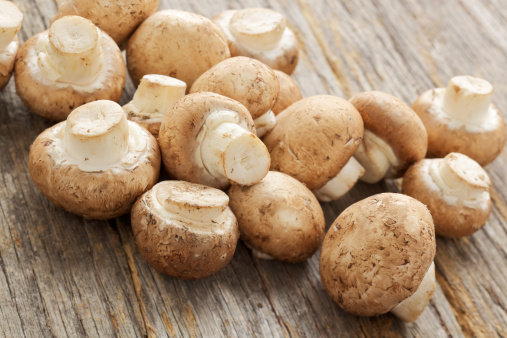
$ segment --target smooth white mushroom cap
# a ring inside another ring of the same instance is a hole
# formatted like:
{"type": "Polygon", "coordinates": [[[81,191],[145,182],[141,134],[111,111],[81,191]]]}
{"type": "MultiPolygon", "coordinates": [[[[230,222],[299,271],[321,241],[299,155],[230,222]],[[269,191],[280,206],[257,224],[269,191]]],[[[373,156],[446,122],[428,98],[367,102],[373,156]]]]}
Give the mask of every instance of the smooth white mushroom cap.
{"type": "Polygon", "coordinates": [[[0,52],[6,49],[6,48],[15,38],[21,27],[23,15],[19,8],[11,1],[0,1],[0,52]]]}

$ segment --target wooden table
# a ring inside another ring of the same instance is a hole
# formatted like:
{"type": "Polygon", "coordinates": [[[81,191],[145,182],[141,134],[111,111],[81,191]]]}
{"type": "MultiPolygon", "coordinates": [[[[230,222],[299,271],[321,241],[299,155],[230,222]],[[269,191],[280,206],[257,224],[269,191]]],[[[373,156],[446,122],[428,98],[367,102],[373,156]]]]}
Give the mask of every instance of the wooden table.
{"type": "MultiPolygon", "coordinates": [[[[507,150],[487,169],[494,183],[492,215],[484,229],[470,237],[453,240],[438,238],[436,264],[438,286],[430,305],[416,323],[404,324],[389,314],[373,318],[354,317],[343,312],[324,292],[318,273],[318,253],[305,263],[295,265],[255,259],[241,242],[238,246],[234,259],[224,270],[203,281],[182,281],[160,275],[148,266],[137,250],[127,216],[105,222],[84,220],[55,208],[32,183],[27,167],[29,146],[40,132],[52,124],[25,109],[11,81],[0,94],[0,331],[6,336],[175,336],[423,336],[507,336],[507,188],[507,150]]],[[[375,89],[391,93],[410,103],[425,89],[445,85],[450,77],[460,74],[476,75],[487,79],[495,85],[494,101],[507,117],[507,3],[503,0],[393,1],[389,0],[283,1],[269,0],[161,1],[160,8],[175,8],[196,12],[208,17],[228,8],[270,7],[286,15],[302,46],[301,59],[294,76],[305,95],[332,94],[347,98],[358,92],[375,89]]],[[[56,9],[51,0],[15,0],[25,14],[20,36],[23,41],[46,28],[56,9]]],[[[399,190],[396,181],[374,185],[360,184],[339,201],[323,205],[328,225],[350,204],[375,193],[399,190]]],[[[130,79],[121,103],[125,103],[133,96],[134,88],[130,79]]]]}

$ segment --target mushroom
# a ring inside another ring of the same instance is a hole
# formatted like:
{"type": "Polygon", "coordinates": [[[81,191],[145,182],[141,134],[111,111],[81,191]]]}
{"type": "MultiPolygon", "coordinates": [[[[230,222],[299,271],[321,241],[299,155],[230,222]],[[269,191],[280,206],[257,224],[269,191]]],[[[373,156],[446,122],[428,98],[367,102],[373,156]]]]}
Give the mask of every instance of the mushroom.
{"type": "Polygon", "coordinates": [[[13,70],[15,58],[19,48],[19,40],[16,34],[20,31],[23,15],[19,8],[11,1],[0,0],[0,90],[3,89],[9,80],[13,70]]]}
{"type": "Polygon", "coordinates": [[[212,92],[229,97],[241,103],[248,109],[254,120],[257,136],[262,137],[275,126],[276,120],[272,109],[278,97],[279,91],[279,84],[276,76],[272,69],[265,65],[261,62],[247,57],[235,57],[223,61],[213,67],[204,73],[195,81],[190,90],[190,93],[201,92],[212,92]]]}
{"type": "Polygon", "coordinates": [[[261,181],[249,187],[232,185],[228,192],[230,200],[230,207],[238,219],[240,235],[243,240],[252,249],[255,256],[267,259],[271,258],[292,263],[303,261],[313,255],[318,249],[324,237],[325,221],[322,209],[312,192],[297,180],[283,173],[270,171],[261,181]]]}
{"type": "Polygon", "coordinates": [[[269,9],[263,8],[250,8],[239,10],[229,10],[221,13],[212,18],[215,23],[221,27],[227,39],[232,56],[247,56],[261,61],[270,67],[284,72],[288,74],[292,73],[296,67],[298,62],[299,46],[296,38],[291,29],[287,27],[286,18],[279,13],[269,9]]]}
{"type": "Polygon", "coordinates": [[[53,22],[49,30],[38,34],[28,40],[21,48],[16,59],[15,70],[15,79],[17,92],[27,107],[37,114],[49,119],[57,121],[65,120],[72,110],[88,102],[99,100],[107,100],[118,101],[121,96],[125,82],[126,72],[122,54],[115,42],[88,20],[78,16],[67,16],[53,22]]]}
{"type": "Polygon", "coordinates": [[[58,9],[57,13],[53,19],[53,21],[69,15],[77,15],[89,19],[98,27],[107,33],[120,46],[124,45],[129,37],[142,22],[157,11],[158,5],[158,0],[140,0],[128,1],[120,0],[110,1],[105,5],[103,1],[95,0],[61,0],[57,2],[58,9]]]}
{"type": "Polygon", "coordinates": [[[293,103],[302,99],[302,95],[297,83],[293,80],[291,76],[281,71],[275,70],[274,71],[279,82],[280,92],[277,100],[272,110],[275,116],[279,114],[293,103]]]}
{"type": "MultiPolygon", "coordinates": [[[[277,123],[273,130],[263,138],[271,156],[271,170],[283,172],[295,178],[312,190],[317,190],[336,177],[347,163],[361,142],[363,134],[363,125],[361,117],[355,108],[346,100],[333,96],[322,95],[306,98],[296,102],[286,109],[276,117],[277,123]]],[[[352,175],[361,176],[357,172],[352,175]]],[[[361,169],[356,166],[357,171],[361,169]]]]}
{"type": "Polygon", "coordinates": [[[177,179],[206,185],[221,189],[226,189],[232,183],[243,185],[251,185],[257,183],[267,174],[270,164],[270,156],[264,144],[255,134],[255,128],[251,115],[243,105],[236,101],[214,93],[194,93],[181,98],[166,115],[163,119],[159,134],[159,141],[165,168],[171,176],[177,179]]]}
{"type": "Polygon", "coordinates": [[[160,154],[156,139],[147,131],[135,123],[127,120],[121,106],[112,101],[100,100],[79,107],[69,114],[68,119],[46,130],[38,136],[30,148],[28,163],[31,176],[36,185],[47,198],[57,206],[67,211],[86,218],[99,219],[113,218],[129,212],[136,198],[152,187],[158,179],[160,168],[160,154]]]}
{"type": "Polygon", "coordinates": [[[320,274],[325,290],[338,305],[346,311],[359,316],[375,316],[391,311],[402,320],[414,322],[428,304],[435,288],[434,267],[433,263],[436,247],[433,221],[430,212],[422,203],[406,195],[390,193],[384,193],[369,197],[352,205],[343,211],[330,227],[324,240],[320,258],[320,274]]]}
{"type": "Polygon", "coordinates": [[[356,159],[365,169],[365,173],[360,179],[368,183],[376,183],[385,178],[394,178],[401,177],[408,166],[414,162],[425,157],[427,149],[428,136],[422,122],[412,109],[398,98],[382,92],[373,91],[356,94],[349,101],[357,108],[363,119],[365,131],[363,141],[354,155],[356,159]]]}
{"type": "Polygon", "coordinates": [[[143,75],[150,74],[158,74],[171,76],[186,82],[189,89],[194,81],[203,73],[216,64],[230,57],[230,54],[226,39],[218,26],[205,17],[192,13],[176,10],[163,10],[152,15],[141,24],[129,40],[127,48],[127,66],[134,83],[138,85],[143,75]]]}
{"type": "Polygon", "coordinates": [[[402,186],[402,192],[424,203],[429,209],[433,217],[436,234],[447,237],[458,237],[470,235],[483,227],[489,216],[492,208],[489,191],[491,183],[488,175],[479,164],[465,155],[457,153],[451,153],[442,159],[425,159],[417,162],[407,170],[404,176],[402,186]]]}
{"type": "Polygon", "coordinates": [[[162,119],[165,115],[179,99],[185,95],[186,87],[186,83],[177,79],[161,75],[151,74],[143,76],[142,80],[133,97],[132,101],[125,105],[123,108],[129,120],[136,122],[147,129],[157,138],[159,131],[162,119]]]}
{"type": "Polygon", "coordinates": [[[181,181],[164,181],[157,184],[150,190],[141,196],[133,206],[131,216],[132,228],[139,251],[146,261],[159,272],[181,279],[197,279],[207,277],[217,272],[226,266],[231,260],[234,254],[239,235],[237,220],[229,207],[229,197],[223,191],[198,184],[181,181]]]}
{"type": "Polygon", "coordinates": [[[423,122],[428,133],[428,157],[442,158],[453,151],[464,154],[475,160],[482,166],[489,164],[500,154],[506,142],[506,124],[497,108],[491,103],[493,86],[485,80],[469,76],[455,76],[449,82],[447,88],[437,88],[426,91],[417,98],[412,106],[423,122]]]}

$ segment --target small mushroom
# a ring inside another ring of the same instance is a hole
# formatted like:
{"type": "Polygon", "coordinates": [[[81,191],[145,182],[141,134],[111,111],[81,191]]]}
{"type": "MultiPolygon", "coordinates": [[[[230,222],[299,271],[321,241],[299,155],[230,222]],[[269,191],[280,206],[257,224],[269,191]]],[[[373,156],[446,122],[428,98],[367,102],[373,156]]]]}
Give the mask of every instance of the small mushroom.
{"type": "Polygon", "coordinates": [[[278,98],[272,110],[275,116],[279,114],[293,103],[302,99],[302,95],[298,85],[292,78],[291,76],[281,71],[275,70],[274,71],[279,82],[280,92],[278,98]]]}
{"type": "Polygon", "coordinates": [[[19,48],[19,40],[16,34],[20,31],[23,15],[19,8],[13,2],[9,1],[0,0],[0,90],[3,89],[8,82],[13,71],[15,58],[19,48]]]}
{"type": "Polygon", "coordinates": [[[238,226],[236,218],[228,206],[229,198],[223,191],[202,185],[181,181],[164,181],[157,184],[150,190],[141,196],[132,208],[131,219],[133,231],[138,248],[141,254],[150,265],[160,272],[180,279],[196,279],[208,277],[225,267],[231,260],[235,251],[239,235],[238,226]]]}
{"type": "Polygon", "coordinates": [[[107,100],[118,101],[121,96],[125,82],[126,72],[122,54],[115,42],[90,21],[78,16],[67,16],[53,22],[49,30],[38,34],[28,40],[21,48],[16,59],[15,70],[15,79],[17,92],[27,107],[37,114],[49,119],[57,121],[65,120],[72,110],[88,102],[99,100],[107,100]]]}
{"type": "Polygon", "coordinates": [[[365,173],[360,179],[368,183],[376,183],[385,178],[394,178],[401,177],[408,166],[414,162],[425,157],[427,149],[428,136],[422,122],[412,109],[399,99],[383,92],[373,91],[356,94],[349,101],[357,108],[363,119],[365,131],[363,141],[357,150],[354,156],[365,169],[365,173]]]}
{"type": "Polygon", "coordinates": [[[265,65],[261,62],[247,57],[235,57],[223,61],[213,67],[200,76],[193,84],[190,93],[203,92],[213,92],[233,99],[241,103],[248,109],[254,121],[258,138],[264,136],[267,132],[273,128],[276,123],[275,115],[272,110],[278,97],[279,91],[279,84],[276,76],[272,69],[265,65]]]}
{"type": "Polygon", "coordinates": [[[424,203],[429,209],[433,217],[436,234],[447,237],[458,237],[470,235],[483,227],[489,216],[492,208],[489,191],[491,183],[488,175],[479,164],[465,155],[457,153],[451,153],[442,159],[425,159],[417,162],[407,170],[404,176],[402,186],[402,192],[424,203]]]}
{"type": "Polygon", "coordinates": [[[267,174],[270,164],[270,157],[265,145],[255,134],[255,128],[251,115],[243,105],[236,101],[214,93],[194,93],[181,98],[166,115],[162,122],[159,135],[159,140],[165,168],[171,176],[177,179],[206,185],[221,189],[226,189],[232,183],[243,185],[252,185],[259,181],[267,174]]]}
{"type": "Polygon", "coordinates": [[[291,29],[287,27],[286,18],[279,13],[269,9],[263,8],[250,8],[239,10],[229,10],[221,13],[212,18],[215,23],[221,27],[227,39],[232,56],[247,56],[261,61],[270,67],[284,72],[288,74],[292,73],[296,67],[298,62],[299,46],[296,38],[291,29]]]}
{"type": "Polygon", "coordinates": [[[270,171],[261,181],[249,187],[234,185],[229,189],[230,207],[238,219],[240,235],[247,245],[252,248],[253,254],[259,258],[280,260],[293,263],[302,261],[313,255],[318,249],[324,237],[325,221],[322,209],[312,192],[297,180],[283,173],[270,171]]]}
{"type": "Polygon", "coordinates": [[[138,28],[129,40],[127,48],[127,66],[134,83],[138,85],[142,77],[147,74],[158,74],[171,76],[186,82],[188,90],[199,76],[216,64],[230,57],[227,41],[219,27],[210,20],[202,16],[192,13],[176,10],[162,10],[149,17],[138,28]]]}
{"type": "Polygon", "coordinates": [[[87,218],[98,219],[107,219],[116,217],[129,212],[136,198],[152,187],[158,179],[160,168],[160,154],[156,139],[147,131],[134,122],[127,120],[121,106],[112,101],[100,100],[83,105],[73,111],[66,120],[46,130],[38,136],[30,148],[28,163],[32,179],[44,195],[57,206],[67,211],[87,218]]]}
{"type": "Polygon", "coordinates": [[[177,79],[161,75],[151,74],[143,76],[141,82],[134,95],[132,101],[127,104],[123,107],[128,119],[137,123],[144,127],[157,138],[162,120],[165,115],[179,99],[185,95],[186,87],[186,83],[177,79]]]}
{"type": "Polygon", "coordinates": [[[338,305],[346,311],[359,316],[375,316],[391,311],[402,320],[413,321],[421,314],[429,302],[435,288],[434,269],[433,262],[436,250],[434,227],[430,212],[422,203],[406,195],[390,193],[384,193],[367,198],[348,207],[333,223],[327,233],[323,243],[320,259],[320,274],[325,290],[338,305]]]}
{"type": "Polygon", "coordinates": [[[497,108],[491,103],[493,87],[488,81],[470,76],[455,76],[449,82],[447,88],[437,88],[426,91],[417,98],[412,107],[422,120],[428,133],[428,157],[442,158],[453,151],[464,154],[475,160],[482,166],[489,164],[500,154],[506,142],[506,124],[497,108]]]}

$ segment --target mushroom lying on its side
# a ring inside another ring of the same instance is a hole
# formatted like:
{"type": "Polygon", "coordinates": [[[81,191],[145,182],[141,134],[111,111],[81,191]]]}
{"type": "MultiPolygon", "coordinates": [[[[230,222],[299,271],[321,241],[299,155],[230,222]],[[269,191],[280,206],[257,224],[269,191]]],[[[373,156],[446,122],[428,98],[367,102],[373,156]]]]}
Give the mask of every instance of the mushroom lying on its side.
{"type": "Polygon", "coordinates": [[[415,321],[427,305],[435,289],[434,267],[433,262],[436,250],[434,227],[430,212],[423,204],[413,198],[402,194],[384,193],[367,198],[348,207],[332,224],[325,237],[320,258],[320,275],[326,291],[337,304],[346,311],[358,316],[376,316],[390,311],[406,322],[415,321]]]}
{"type": "Polygon", "coordinates": [[[68,119],[46,130],[38,136],[30,148],[28,163],[31,176],[36,185],[49,200],[59,207],[67,211],[87,218],[98,219],[109,219],[127,213],[137,198],[155,184],[158,178],[160,169],[160,155],[158,145],[154,137],[147,131],[135,123],[127,120],[121,106],[114,102],[102,100],[89,103],[78,108],[69,115],[68,119]]]}
{"type": "Polygon", "coordinates": [[[38,34],[28,40],[21,48],[16,59],[15,70],[15,79],[17,92],[27,107],[37,114],[49,119],[57,121],[65,120],[72,110],[88,102],[99,100],[107,100],[118,101],[121,96],[125,82],[126,70],[121,52],[113,40],[88,20],[78,16],[66,16],[52,23],[49,30],[38,34]]]}
{"type": "Polygon", "coordinates": [[[139,198],[132,209],[131,220],[134,236],[140,252],[150,265],[160,272],[180,279],[197,279],[209,276],[224,268],[231,260],[235,251],[239,235],[237,221],[231,210],[228,206],[229,198],[223,191],[202,185],[181,181],[164,181],[159,183],[139,198]]]}
{"type": "Polygon", "coordinates": [[[470,235],[483,227],[491,212],[491,202],[489,192],[489,188],[491,184],[489,177],[479,164],[465,155],[457,153],[451,153],[442,159],[425,159],[417,162],[407,170],[403,178],[402,189],[403,193],[415,198],[425,204],[429,209],[433,217],[436,234],[447,237],[458,237],[470,235]]]}
{"type": "Polygon", "coordinates": [[[239,10],[229,10],[221,13],[212,18],[215,23],[221,27],[227,39],[232,56],[247,56],[261,61],[272,68],[291,74],[297,66],[299,55],[299,48],[297,40],[291,29],[287,27],[286,19],[279,13],[269,9],[263,8],[250,8],[239,10]]]}
{"type": "Polygon", "coordinates": [[[318,250],[324,236],[325,224],[323,212],[317,200],[310,190],[297,180],[283,173],[270,171],[261,181],[249,187],[234,185],[229,189],[230,207],[238,219],[240,235],[247,245],[253,249],[253,254],[261,258],[272,258],[293,263],[302,261],[310,257],[318,250]]]}
{"type": "Polygon", "coordinates": [[[272,110],[275,116],[279,114],[293,103],[302,99],[302,94],[297,83],[293,80],[291,76],[283,72],[276,70],[274,70],[275,73],[279,82],[280,92],[277,100],[272,110]]]}
{"type": "Polygon", "coordinates": [[[455,76],[449,82],[447,88],[436,88],[425,92],[418,97],[411,107],[419,115],[425,126],[428,133],[428,157],[442,158],[452,152],[465,154],[483,166],[492,162],[501,152],[506,142],[506,124],[497,108],[491,103],[493,86],[485,80],[468,76],[455,76]]]}
{"type": "Polygon", "coordinates": [[[0,91],[7,84],[13,71],[15,58],[19,48],[19,41],[17,35],[21,27],[23,16],[22,12],[19,9],[13,2],[9,1],[0,0],[0,91]]]}

